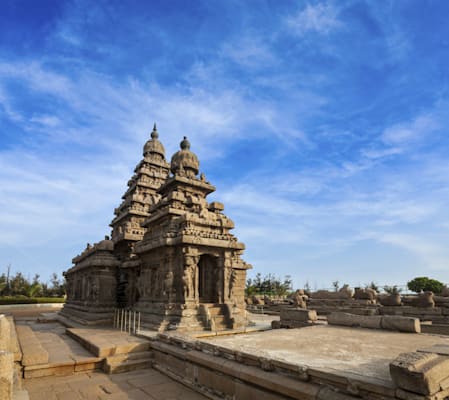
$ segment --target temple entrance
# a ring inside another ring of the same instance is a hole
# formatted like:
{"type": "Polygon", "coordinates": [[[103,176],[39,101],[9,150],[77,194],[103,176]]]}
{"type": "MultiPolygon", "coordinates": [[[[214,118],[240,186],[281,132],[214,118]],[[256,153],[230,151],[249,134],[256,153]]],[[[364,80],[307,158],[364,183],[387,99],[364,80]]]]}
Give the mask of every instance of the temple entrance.
{"type": "Polygon", "coordinates": [[[218,294],[217,287],[219,283],[219,275],[217,265],[217,258],[210,255],[201,255],[198,265],[199,273],[199,283],[198,281],[199,299],[200,303],[218,303],[218,294]]]}

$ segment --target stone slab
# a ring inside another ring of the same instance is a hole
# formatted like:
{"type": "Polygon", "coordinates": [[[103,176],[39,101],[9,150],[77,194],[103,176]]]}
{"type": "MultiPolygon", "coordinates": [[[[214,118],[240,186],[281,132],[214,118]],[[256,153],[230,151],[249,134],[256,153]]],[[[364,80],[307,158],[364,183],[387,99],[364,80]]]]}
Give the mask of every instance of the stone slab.
{"type": "Polygon", "coordinates": [[[354,326],[358,326],[364,328],[377,329],[381,329],[381,324],[382,316],[368,316],[339,312],[335,312],[328,315],[327,319],[329,324],[331,325],[354,326]]]}
{"type": "Polygon", "coordinates": [[[432,353],[435,353],[441,355],[449,356],[449,344],[445,345],[437,344],[426,348],[422,348],[416,350],[419,352],[432,353]]]}
{"type": "Polygon", "coordinates": [[[280,314],[281,321],[285,320],[302,321],[300,322],[316,321],[317,319],[317,314],[315,310],[309,310],[293,308],[285,308],[281,309],[280,314]]]}
{"type": "Polygon", "coordinates": [[[411,352],[400,354],[394,361],[390,363],[390,373],[393,380],[399,388],[414,393],[426,395],[430,395],[449,387],[449,357],[439,355],[434,353],[411,352]]]}
{"type": "Polygon", "coordinates": [[[150,348],[150,344],[148,340],[134,336],[131,336],[127,333],[112,329],[73,328],[67,328],[67,334],[80,343],[97,357],[106,357],[129,352],[139,352],[148,350],[150,348]]]}
{"type": "Polygon", "coordinates": [[[395,330],[402,332],[419,333],[421,332],[421,328],[419,319],[410,317],[384,315],[382,318],[381,325],[382,329],[395,330]]]}
{"type": "Polygon", "coordinates": [[[39,364],[47,364],[49,357],[48,353],[43,347],[31,328],[29,326],[21,325],[17,325],[16,330],[22,351],[22,364],[25,366],[29,366],[39,364]]]}

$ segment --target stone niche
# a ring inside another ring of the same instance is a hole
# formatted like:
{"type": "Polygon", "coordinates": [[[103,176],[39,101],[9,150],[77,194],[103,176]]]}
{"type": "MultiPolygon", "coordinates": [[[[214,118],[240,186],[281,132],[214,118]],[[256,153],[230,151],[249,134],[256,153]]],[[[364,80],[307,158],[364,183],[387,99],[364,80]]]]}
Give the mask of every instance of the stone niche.
{"type": "Polygon", "coordinates": [[[103,322],[112,319],[114,308],[126,308],[140,311],[142,327],[162,331],[169,329],[188,330],[216,330],[241,328],[247,324],[244,297],[246,270],[252,267],[241,259],[244,247],[230,231],[234,228],[233,222],[223,214],[224,205],[218,202],[207,203],[206,197],[216,189],[200,174],[198,157],[190,149],[190,143],[185,137],[181,144],[181,149],[173,155],[170,164],[165,161],[164,148],[158,139],[159,135],[155,126],[150,138],[144,146],[144,159],[138,164],[125,192],[122,203],[115,211],[115,219],[111,222],[112,240],[106,239],[93,246],[88,245],[82,254],[73,259],[74,266],[65,273],[67,284],[67,302],[62,311],[63,315],[88,323],[103,322]]]}

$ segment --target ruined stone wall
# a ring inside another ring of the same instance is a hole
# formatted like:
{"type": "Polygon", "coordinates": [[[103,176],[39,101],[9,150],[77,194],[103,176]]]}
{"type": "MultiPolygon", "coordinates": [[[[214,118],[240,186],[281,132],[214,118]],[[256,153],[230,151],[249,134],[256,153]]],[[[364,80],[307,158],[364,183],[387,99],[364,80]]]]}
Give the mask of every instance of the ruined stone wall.
{"type": "Polygon", "coordinates": [[[18,342],[13,318],[0,314],[0,400],[10,400],[20,395],[21,389],[21,376],[22,376],[20,364],[22,357],[20,346],[18,342]]]}

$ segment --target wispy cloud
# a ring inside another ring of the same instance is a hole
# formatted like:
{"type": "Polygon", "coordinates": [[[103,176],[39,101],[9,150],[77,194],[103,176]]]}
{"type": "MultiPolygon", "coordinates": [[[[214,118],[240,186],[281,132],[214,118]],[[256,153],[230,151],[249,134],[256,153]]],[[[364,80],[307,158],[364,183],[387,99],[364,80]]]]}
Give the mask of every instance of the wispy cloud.
{"type": "Polygon", "coordinates": [[[302,36],[308,33],[328,34],[333,31],[340,29],[343,25],[339,19],[338,10],[330,3],[318,3],[314,5],[309,4],[294,15],[287,18],[286,22],[291,31],[297,35],[302,36]]]}
{"type": "Polygon", "coordinates": [[[382,135],[382,139],[386,144],[399,145],[406,144],[416,140],[423,140],[427,134],[430,134],[439,127],[438,121],[436,119],[433,115],[425,114],[418,116],[409,122],[396,124],[390,127],[386,128],[382,135]]]}
{"type": "Polygon", "coordinates": [[[267,65],[274,66],[277,62],[276,56],[267,44],[262,41],[258,36],[255,35],[249,36],[235,40],[231,43],[227,43],[223,46],[222,55],[225,59],[229,59],[234,62],[248,68],[258,68],[265,69],[267,65]]]}

